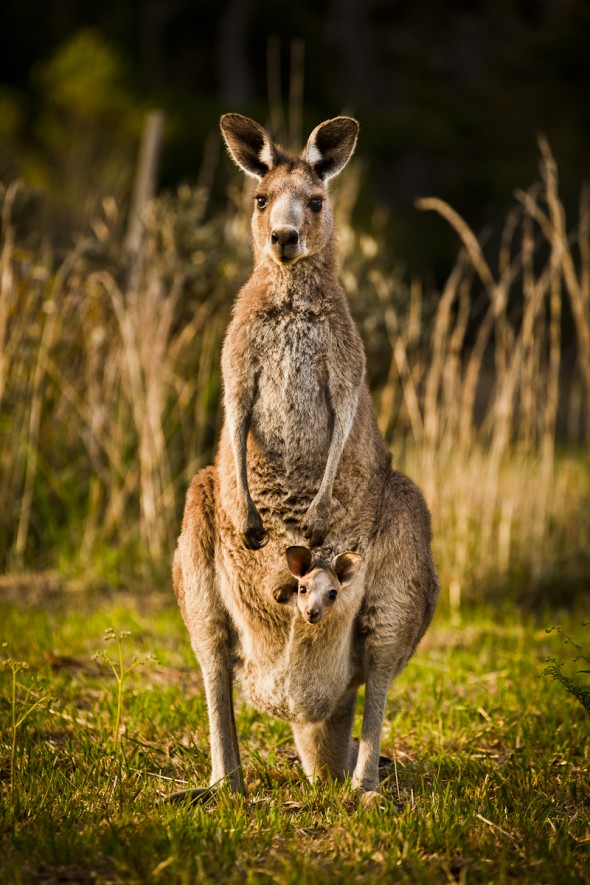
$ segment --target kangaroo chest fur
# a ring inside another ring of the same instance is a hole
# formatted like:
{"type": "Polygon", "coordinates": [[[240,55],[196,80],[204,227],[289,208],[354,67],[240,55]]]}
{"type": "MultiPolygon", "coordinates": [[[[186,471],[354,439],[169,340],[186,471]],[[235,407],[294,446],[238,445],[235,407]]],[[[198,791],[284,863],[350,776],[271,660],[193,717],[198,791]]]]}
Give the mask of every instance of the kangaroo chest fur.
{"type": "Polygon", "coordinates": [[[255,375],[255,389],[250,428],[252,440],[252,463],[248,464],[255,473],[261,452],[287,472],[322,472],[332,432],[332,411],[329,397],[327,364],[331,327],[318,308],[290,303],[258,312],[249,332],[255,375]]]}

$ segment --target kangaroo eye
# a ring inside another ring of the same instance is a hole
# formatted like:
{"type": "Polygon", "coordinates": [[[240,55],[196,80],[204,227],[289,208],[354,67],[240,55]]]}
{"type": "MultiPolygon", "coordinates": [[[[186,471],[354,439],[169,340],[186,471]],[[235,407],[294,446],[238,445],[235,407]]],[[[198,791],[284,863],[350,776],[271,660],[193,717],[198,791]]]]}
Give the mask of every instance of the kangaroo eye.
{"type": "Polygon", "coordinates": [[[259,210],[263,210],[266,207],[267,203],[267,198],[264,196],[260,195],[256,197],[256,203],[259,210]]]}
{"type": "Polygon", "coordinates": [[[330,600],[335,600],[338,594],[336,589],[331,589],[329,592],[328,596],[330,600]]]}
{"type": "Polygon", "coordinates": [[[314,197],[310,199],[309,205],[313,212],[318,212],[322,210],[323,200],[319,197],[314,197]]]}
{"type": "Polygon", "coordinates": [[[307,591],[307,589],[305,586],[301,586],[299,589],[299,593],[303,595],[305,595],[307,591]]]}

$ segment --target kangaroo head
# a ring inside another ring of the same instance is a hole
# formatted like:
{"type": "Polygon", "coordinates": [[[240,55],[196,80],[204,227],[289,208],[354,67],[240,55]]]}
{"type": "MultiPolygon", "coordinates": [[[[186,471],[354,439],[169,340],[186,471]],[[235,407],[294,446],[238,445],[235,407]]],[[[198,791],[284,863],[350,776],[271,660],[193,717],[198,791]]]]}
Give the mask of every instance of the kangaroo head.
{"type": "Polygon", "coordinates": [[[318,564],[314,565],[311,551],[307,547],[293,546],[286,549],[287,562],[290,572],[298,581],[297,607],[308,624],[317,624],[329,612],[336,601],[341,590],[351,583],[356,575],[362,559],[361,555],[353,552],[344,552],[334,557],[330,565],[318,564]]]}
{"type": "Polygon", "coordinates": [[[345,167],[355,148],[359,127],[358,122],[351,117],[337,117],[322,123],[313,130],[299,159],[289,156],[274,142],[264,128],[251,119],[238,114],[226,114],[221,117],[221,131],[231,157],[245,173],[257,179],[258,183],[255,193],[252,226],[256,259],[267,257],[282,267],[290,267],[298,261],[318,253],[331,241],[333,232],[333,218],[328,199],[327,182],[345,167]]]}

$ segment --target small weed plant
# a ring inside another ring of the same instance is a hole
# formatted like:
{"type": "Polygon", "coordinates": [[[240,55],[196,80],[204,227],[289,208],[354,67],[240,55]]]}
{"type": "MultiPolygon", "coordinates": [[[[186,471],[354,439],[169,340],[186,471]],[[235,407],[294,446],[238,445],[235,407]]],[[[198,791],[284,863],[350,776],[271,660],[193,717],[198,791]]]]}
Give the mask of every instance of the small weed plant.
{"type": "MultiPolygon", "coordinates": [[[[547,657],[548,666],[544,669],[544,675],[550,677],[561,685],[565,691],[578,700],[590,716],[590,681],[587,677],[590,672],[590,651],[584,651],[582,645],[574,641],[570,635],[559,626],[553,626],[547,629],[548,633],[556,632],[563,638],[564,644],[572,647],[577,652],[569,664],[575,664],[581,661],[586,665],[586,669],[576,669],[576,675],[570,675],[564,672],[566,665],[565,661],[558,662],[557,657],[547,657]],[[579,676],[586,676],[584,680],[579,676]]],[[[581,626],[586,627],[590,626],[590,621],[583,621],[581,626]]]]}
{"type": "Polygon", "coordinates": [[[155,656],[151,655],[141,658],[134,656],[130,662],[125,662],[123,652],[123,643],[132,633],[128,630],[118,631],[110,627],[105,631],[104,638],[105,642],[114,642],[116,647],[116,655],[114,660],[105,650],[95,653],[94,659],[105,662],[112,672],[115,678],[117,687],[113,730],[112,735],[113,750],[115,755],[119,753],[123,708],[124,688],[130,673],[149,662],[156,662],[155,656]]]}
{"type": "Polygon", "coordinates": [[[10,716],[11,720],[10,735],[10,798],[14,800],[17,783],[17,754],[19,733],[26,720],[38,709],[49,704],[52,698],[42,690],[42,682],[36,677],[34,685],[26,685],[19,681],[18,676],[28,671],[28,664],[24,661],[16,659],[6,653],[8,649],[8,643],[4,642],[2,648],[5,654],[0,663],[1,668],[9,670],[10,676],[10,716]]]}

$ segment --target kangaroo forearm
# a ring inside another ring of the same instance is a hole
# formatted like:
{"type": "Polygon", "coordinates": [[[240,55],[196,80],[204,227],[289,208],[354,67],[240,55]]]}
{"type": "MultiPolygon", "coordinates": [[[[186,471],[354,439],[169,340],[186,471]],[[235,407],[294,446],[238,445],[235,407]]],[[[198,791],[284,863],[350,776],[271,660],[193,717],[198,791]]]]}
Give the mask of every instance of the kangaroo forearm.
{"type": "Polygon", "coordinates": [[[228,421],[230,428],[230,438],[234,463],[236,481],[236,485],[238,500],[250,506],[252,502],[249,489],[247,463],[246,451],[248,434],[250,423],[250,412],[245,412],[237,418],[232,414],[231,418],[228,410],[228,421]]]}
{"type": "Polygon", "coordinates": [[[336,475],[346,440],[346,438],[341,428],[335,426],[332,436],[325,468],[321,483],[318,492],[318,497],[331,496],[336,475]]]}
{"type": "Polygon", "coordinates": [[[331,495],[334,483],[344,449],[352,428],[358,402],[358,394],[352,397],[346,407],[335,410],[333,430],[324,473],[318,493],[320,497],[331,495]]]}

